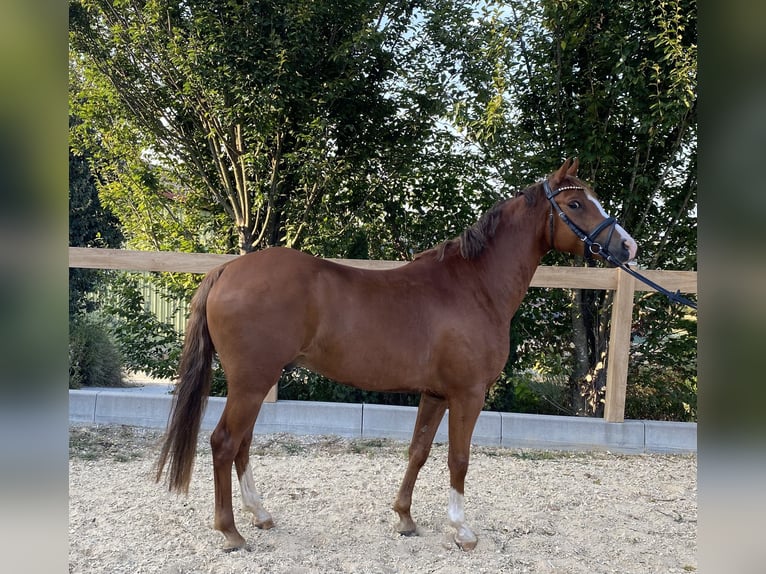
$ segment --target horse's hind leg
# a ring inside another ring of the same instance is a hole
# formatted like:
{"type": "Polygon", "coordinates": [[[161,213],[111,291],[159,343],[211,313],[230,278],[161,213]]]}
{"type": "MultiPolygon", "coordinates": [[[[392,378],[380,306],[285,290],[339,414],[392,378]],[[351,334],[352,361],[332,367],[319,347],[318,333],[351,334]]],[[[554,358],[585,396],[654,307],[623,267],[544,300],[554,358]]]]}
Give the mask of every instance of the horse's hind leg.
{"type": "Polygon", "coordinates": [[[213,458],[215,491],[215,507],[214,528],[222,532],[225,538],[224,549],[231,550],[244,547],[247,543],[235,527],[232,505],[232,486],[231,473],[232,465],[241,449],[243,441],[252,431],[262,402],[269,387],[262,391],[255,385],[246,390],[233,385],[229,380],[229,395],[221,418],[210,438],[213,458]]]}
{"type": "Polygon", "coordinates": [[[416,525],[411,516],[412,493],[419,472],[429,456],[434,437],[446,409],[447,404],[446,400],[422,393],[419,405],[417,417],[409,450],[409,460],[407,469],[393,506],[400,519],[397,529],[400,534],[411,535],[416,533],[416,525]]]}
{"type": "Polygon", "coordinates": [[[261,529],[269,529],[274,526],[272,517],[263,506],[261,499],[256,490],[251,466],[249,460],[249,451],[252,440],[252,426],[243,439],[238,453],[235,458],[235,464],[240,486],[244,508],[253,514],[252,524],[261,529]]]}

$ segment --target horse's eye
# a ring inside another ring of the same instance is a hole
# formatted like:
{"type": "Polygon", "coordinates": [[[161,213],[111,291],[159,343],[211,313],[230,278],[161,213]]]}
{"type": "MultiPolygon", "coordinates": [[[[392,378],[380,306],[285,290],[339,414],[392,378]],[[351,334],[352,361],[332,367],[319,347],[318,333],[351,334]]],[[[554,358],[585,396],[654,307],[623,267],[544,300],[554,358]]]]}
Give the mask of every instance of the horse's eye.
{"type": "Polygon", "coordinates": [[[568,204],[571,209],[578,209],[581,207],[581,203],[578,201],[575,200],[570,202],[568,204]]]}

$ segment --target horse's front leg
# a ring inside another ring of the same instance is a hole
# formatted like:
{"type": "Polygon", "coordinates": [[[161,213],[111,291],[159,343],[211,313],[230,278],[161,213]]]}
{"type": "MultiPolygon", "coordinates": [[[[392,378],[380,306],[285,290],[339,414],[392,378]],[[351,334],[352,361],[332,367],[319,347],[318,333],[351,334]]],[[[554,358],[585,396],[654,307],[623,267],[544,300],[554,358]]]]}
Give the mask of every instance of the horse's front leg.
{"type": "Polygon", "coordinates": [[[464,504],[464,494],[453,486],[450,491],[448,510],[448,516],[451,524],[456,530],[454,538],[456,543],[461,549],[466,551],[474,549],[478,542],[478,539],[470,527],[465,523],[464,504]]]}
{"type": "Polygon", "coordinates": [[[464,550],[473,550],[477,544],[478,539],[470,527],[466,524],[464,506],[464,490],[465,478],[469,464],[470,446],[474,427],[484,403],[484,395],[477,397],[462,397],[450,402],[449,421],[449,444],[448,465],[450,473],[450,489],[448,509],[448,516],[450,523],[456,530],[454,540],[459,547],[464,550]]]}
{"type": "Polygon", "coordinates": [[[434,437],[446,409],[446,400],[422,393],[419,405],[417,417],[409,450],[409,459],[407,469],[394,503],[393,508],[399,516],[400,521],[396,528],[399,533],[405,535],[416,535],[416,525],[411,516],[412,493],[419,472],[429,455],[434,437]]]}

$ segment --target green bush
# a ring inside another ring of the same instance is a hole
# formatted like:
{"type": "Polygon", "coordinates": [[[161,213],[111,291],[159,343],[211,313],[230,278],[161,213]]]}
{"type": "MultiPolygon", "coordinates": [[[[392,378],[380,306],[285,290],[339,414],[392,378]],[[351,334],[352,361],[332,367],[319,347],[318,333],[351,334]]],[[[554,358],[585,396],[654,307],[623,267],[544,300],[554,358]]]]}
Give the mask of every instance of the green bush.
{"type": "Polygon", "coordinates": [[[530,373],[510,373],[506,372],[501,373],[498,381],[489,391],[483,409],[493,411],[538,414],[552,414],[559,415],[572,413],[566,408],[567,402],[567,385],[552,378],[542,378],[538,375],[530,373]]]}
{"type": "Polygon", "coordinates": [[[69,347],[69,387],[74,389],[86,386],[118,386],[122,384],[122,367],[120,355],[108,330],[98,315],[91,313],[74,316],[70,324],[69,347]]]}
{"type": "MultiPolygon", "coordinates": [[[[365,391],[339,384],[305,369],[296,369],[283,373],[278,385],[278,395],[281,400],[294,400],[361,403],[406,406],[417,406],[419,402],[419,393],[392,393],[365,391]]],[[[509,376],[504,373],[488,394],[484,410],[545,414],[567,414],[563,409],[566,386],[555,381],[541,380],[526,374],[509,376]]]]}
{"type": "Polygon", "coordinates": [[[675,370],[660,365],[652,366],[643,365],[631,370],[626,391],[625,418],[671,421],[693,422],[697,420],[697,377],[681,377],[675,370]]]}
{"type": "Polygon", "coordinates": [[[224,372],[216,354],[213,360],[210,396],[223,397],[227,397],[227,384],[224,372]]]}
{"type": "Polygon", "coordinates": [[[375,392],[361,390],[336,383],[322,376],[302,368],[284,372],[278,384],[278,395],[281,400],[297,400],[337,402],[379,404],[403,406],[416,406],[419,402],[419,394],[375,392]]]}
{"type": "Polygon", "coordinates": [[[687,314],[687,309],[667,305],[658,305],[650,312],[640,312],[638,321],[634,323],[631,345],[631,354],[626,392],[625,418],[693,422],[697,420],[697,324],[696,315],[687,314]]]}
{"type": "Polygon", "coordinates": [[[123,358],[125,367],[131,371],[141,371],[158,378],[171,378],[175,376],[182,345],[182,338],[168,321],[161,321],[148,309],[135,277],[126,274],[115,278],[111,283],[109,291],[103,295],[102,308],[110,318],[110,327],[114,335],[117,346],[123,358]]]}

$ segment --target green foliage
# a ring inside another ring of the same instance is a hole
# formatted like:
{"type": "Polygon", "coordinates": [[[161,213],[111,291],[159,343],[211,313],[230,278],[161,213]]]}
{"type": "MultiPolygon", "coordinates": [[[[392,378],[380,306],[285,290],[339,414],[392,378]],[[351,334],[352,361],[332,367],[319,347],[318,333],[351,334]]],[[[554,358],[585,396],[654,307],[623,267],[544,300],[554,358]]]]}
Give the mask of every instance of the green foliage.
{"type": "Polygon", "coordinates": [[[182,346],[182,339],[170,323],[159,319],[146,308],[144,299],[138,287],[137,279],[128,274],[113,278],[108,291],[103,294],[102,310],[110,317],[109,327],[114,335],[119,350],[124,360],[124,367],[131,371],[142,371],[154,377],[163,378],[174,378],[182,346]]]}
{"type": "Polygon", "coordinates": [[[571,414],[567,406],[567,390],[565,381],[557,381],[551,378],[545,378],[536,373],[529,372],[523,373],[514,373],[513,369],[509,368],[501,374],[497,383],[490,389],[483,409],[492,411],[558,415],[571,414]]]}
{"type": "Polygon", "coordinates": [[[213,396],[223,397],[227,396],[227,390],[225,374],[216,355],[213,360],[211,386],[210,395],[213,396]]]}
{"type": "MultiPolygon", "coordinates": [[[[122,235],[117,220],[112,213],[101,205],[94,179],[89,168],[86,158],[69,151],[69,245],[79,247],[118,247],[122,241],[122,235]]],[[[86,296],[95,291],[104,278],[104,273],[99,270],[69,268],[69,313],[70,317],[80,313],[94,310],[93,299],[86,296]]]]}
{"type": "Polygon", "coordinates": [[[553,377],[571,371],[573,367],[573,357],[571,345],[571,322],[569,308],[571,301],[570,294],[566,290],[543,288],[530,288],[511,324],[511,351],[506,371],[520,372],[533,371],[538,373],[543,377],[553,377]],[[541,331],[545,333],[544,337],[539,336],[541,331]]]}
{"type": "Polygon", "coordinates": [[[120,216],[133,246],[150,249],[245,251],[270,245],[305,246],[314,252],[326,243],[322,233],[347,235],[354,228],[369,229],[368,236],[381,228],[375,205],[404,204],[398,190],[411,179],[434,138],[433,116],[439,105],[434,93],[417,91],[397,77],[406,54],[394,51],[394,46],[406,46],[412,3],[369,0],[335,3],[309,1],[233,3],[222,1],[127,3],[84,0],[70,2],[70,106],[86,121],[72,132],[76,144],[91,151],[103,180],[101,196],[120,216]]]}
{"type": "Polygon", "coordinates": [[[69,350],[69,389],[76,389],[85,386],[118,386],[122,383],[121,366],[121,358],[109,330],[102,317],[94,313],[84,313],[70,319],[69,350]]]}
{"type": "Polygon", "coordinates": [[[400,393],[386,393],[365,391],[338,384],[317,374],[301,368],[283,373],[278,385],[278,397],[285,400],[303,400],[333,402],[366,403],[406,406],[414,406],[418,404],[419,395],[400,393]]]}
{"type": "Polygon", "coordinates": [[[119,221],[112,212],[102,206],[98,194],[96,182],[89,166],[87,157],[74,153],[70,148],[69,157],[69,245],[83,247],[118,247],[123,240],[123,236],[119,226],[119,221]]]}
{"type": "Polygon", "coordinates": [[[632,337],[626,401],[626,417],[665,420],[695,421],[697,414],[697,384],[696,359],[697,327],[696,314],[688,314],[683,307],[670,305],[660,295],[647,295],[640,308],[638,320],[634,322],[632,337]]]}
{"type": "MultiPolygon", "coordinates": [[[[116,386],[122,383],[122,360],[108,327],[100,314],[93,312],[97,309],[96,300],[91,296],[105,281],[108,274],[100,270],[69,268],[69,311],[70,323],[69,346],[69,388],[79,388],[83,386],[116,386]]],[[[117,247],[123,239],[117,220],[110,211],[101,206],[94,179],[86,158],[69,150],[69,245],[81,247],[117,247]]]]}
{"type": "Polygon", "coordinates": [[[626,394],[625,417],[631,419],[642,419],[695,422],[697,418],[697,380],[696,376],[687,379],[680,377],[674,369],[659,365],[650,366],[642,365],[632,369],[626,394]]]}

